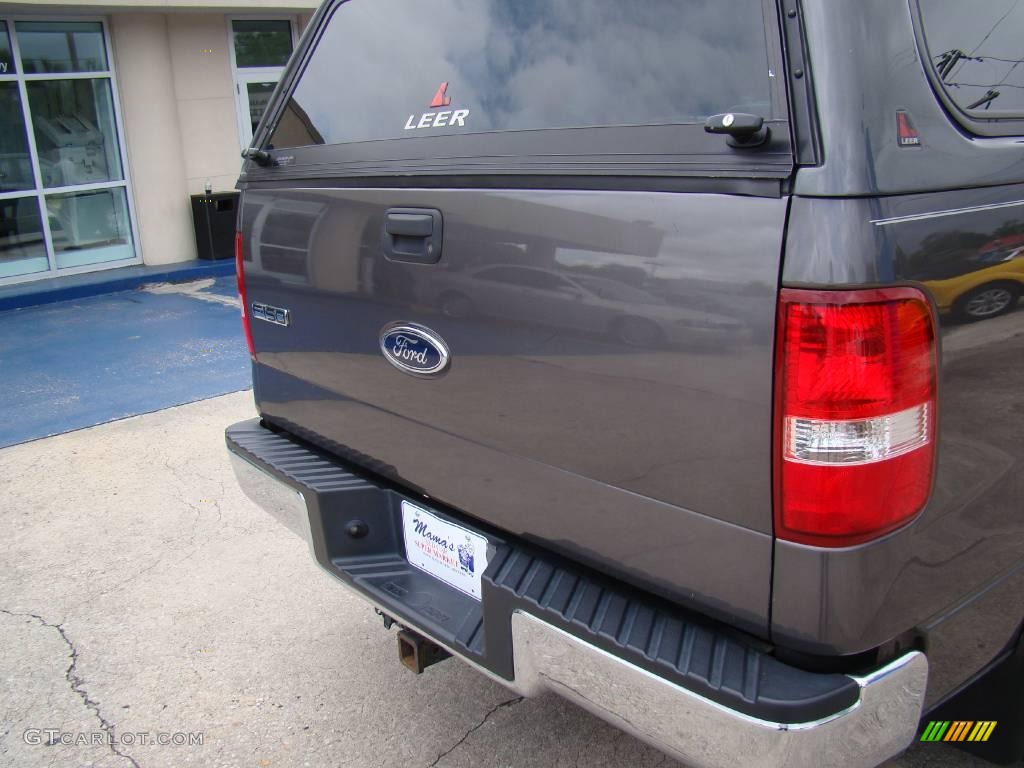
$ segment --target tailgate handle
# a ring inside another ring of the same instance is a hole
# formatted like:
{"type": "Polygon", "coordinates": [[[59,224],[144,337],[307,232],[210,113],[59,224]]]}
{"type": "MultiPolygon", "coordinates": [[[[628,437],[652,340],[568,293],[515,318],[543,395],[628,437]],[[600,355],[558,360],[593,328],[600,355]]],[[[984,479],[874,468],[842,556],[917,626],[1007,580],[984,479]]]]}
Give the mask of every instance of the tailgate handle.
{"type": "Polygon", "coordinates": [[[399,213],[389,212],[386,218],[386,229],[389,234],[394,235],[417,237],[429,237],[433,231],[433,218],[428,214],[399,213]]]}
{"type": "Polygon", "coordinates": [[[391,208],[385,212],[382,236],[382,250],[387,258],[394,261],[425,264],[435,263],[440,259],[441,253],[443,221],[440,211],[435,209],[403,208],[391,208]]]}

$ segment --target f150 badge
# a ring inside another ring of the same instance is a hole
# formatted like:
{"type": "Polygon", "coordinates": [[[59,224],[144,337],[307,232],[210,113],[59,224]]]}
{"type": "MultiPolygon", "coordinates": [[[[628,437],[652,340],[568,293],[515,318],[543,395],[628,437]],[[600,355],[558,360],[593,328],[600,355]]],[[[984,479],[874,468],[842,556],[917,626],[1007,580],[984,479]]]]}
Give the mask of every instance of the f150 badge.
{"type": "Polygon", "coordinates": [[[251,305],[251,316],[252,318],[287,327],[290,325],[290,310],[273,306],[268,304],[253,302],[251,305]]]}
{"type": "MultiPolygon", "coordinates": [[[[455,109],[453,110],[429,111],[424,113],[418,118],[414,115],[410,115],[404,128],[406,130],[447,127],[465,127],[465,121],[471,111],[467,109],[455,109]]],[[[430,110],[437,110],[451,105],[451,97],[446,94],[449,82],[442,82],[435,95],[430,105],[430,110]]]]}
{"type": "Polygon", "coordinates": [[[380,348],[386,360],[397,369],[410,375],[424,377],[439,375],[447,369],[450,359],[448,348],[438,334],[430,329],[414,323],[399,323],[387,326],[382,330],[380,338],[380,348]]]}

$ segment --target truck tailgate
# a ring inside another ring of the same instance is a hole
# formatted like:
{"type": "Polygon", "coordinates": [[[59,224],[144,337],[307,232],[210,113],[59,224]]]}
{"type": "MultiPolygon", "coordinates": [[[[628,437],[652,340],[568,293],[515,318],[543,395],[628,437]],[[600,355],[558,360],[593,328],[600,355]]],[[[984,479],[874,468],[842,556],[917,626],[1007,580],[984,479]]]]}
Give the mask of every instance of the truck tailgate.
{"type": "Polygon", "coordinates": [[[522,537],[763,635],[767,623],[771,554],[771,413],[774,310],[787,198],[721,194],[614,191],[332,188],[295,186],[243,194],[242,228],[247,301],[289,311],[288,325],[254,319],[256,400],[264,419],[496,529],[522,537]],[[430,329],[451,351],[448,370],[430,378],[405,374],[387,361],[381,349],[382,331],[398,321],[430,329]],[[443,233],[437,263],[406,263],[384,254],[386,211],[411,208],[438,212],[443,233]]]}

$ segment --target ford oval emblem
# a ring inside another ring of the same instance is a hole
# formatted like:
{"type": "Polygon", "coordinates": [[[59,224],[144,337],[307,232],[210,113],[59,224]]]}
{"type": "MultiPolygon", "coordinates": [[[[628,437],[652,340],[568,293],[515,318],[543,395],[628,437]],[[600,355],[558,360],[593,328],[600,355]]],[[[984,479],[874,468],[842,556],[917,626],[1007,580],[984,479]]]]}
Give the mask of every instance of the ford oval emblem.
{"type": "Polygon", "coordinates": [[[412,323],[399,323],[384,327],[380,337],[380,346],[385,359],[399,370],[412,375],[423,377],[437,375],[445,371],[449,365],[450,355],[446,345],[437,333],[426,327],[412,323]]]}

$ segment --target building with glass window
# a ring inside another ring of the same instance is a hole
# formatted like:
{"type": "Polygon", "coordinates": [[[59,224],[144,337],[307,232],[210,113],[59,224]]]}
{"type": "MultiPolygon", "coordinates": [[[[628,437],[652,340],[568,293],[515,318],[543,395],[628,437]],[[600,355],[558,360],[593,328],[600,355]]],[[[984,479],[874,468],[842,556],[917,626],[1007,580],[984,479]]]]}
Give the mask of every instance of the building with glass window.
{"type": "Polygon", "coordinates": [[[66,1],[34,0],[28,3],[0,3],[0,285],[66,274],[138,264],[163,264],[196,259],[189,195],[232,189],[240,167],[240,150],[247,145],[286,60],[317,2],[313,0],[220,0],[215,12],[188,0],[113,0],[100,7],[66,1]]]}

